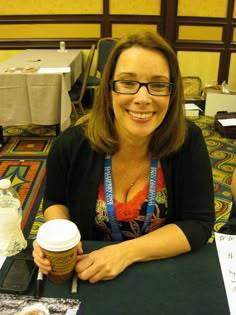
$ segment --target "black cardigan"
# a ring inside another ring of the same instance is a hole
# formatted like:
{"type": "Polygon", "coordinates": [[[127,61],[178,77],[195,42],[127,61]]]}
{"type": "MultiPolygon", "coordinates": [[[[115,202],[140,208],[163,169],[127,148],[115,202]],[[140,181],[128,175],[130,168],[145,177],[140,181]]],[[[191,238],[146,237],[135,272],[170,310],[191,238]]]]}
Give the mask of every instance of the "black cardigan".
{"type": "MultiPolygon", "coordinates": [[[[188,134],[184,144],[179,151],[165,158],[161,159],[161,163],[163,170],[167,189],[168,199],[168,214],[167,223],[175,223],[182,229],[188,240],[192,249],[198,248],[208,241],[211,234],[215,218],[214,201],[214,195],[212,173],[210,162],[205,142],[200,128],[193,123],[189,122],[188,134]]],[[[46,186],[44,198],[44,210],[48,207],[55,204],[61,204],[67,206],[69,209],[72,221],[76,223],[84,240],[99,239],[103,237],[97,233],[94,222],[97,197],[99,184],[103,175],[104,161],[104,155],[98,153],[91,149],[89,144],[80,126],[71,127],[66,130],[56,138],[48,155],[47,164],[46,186]]]]}

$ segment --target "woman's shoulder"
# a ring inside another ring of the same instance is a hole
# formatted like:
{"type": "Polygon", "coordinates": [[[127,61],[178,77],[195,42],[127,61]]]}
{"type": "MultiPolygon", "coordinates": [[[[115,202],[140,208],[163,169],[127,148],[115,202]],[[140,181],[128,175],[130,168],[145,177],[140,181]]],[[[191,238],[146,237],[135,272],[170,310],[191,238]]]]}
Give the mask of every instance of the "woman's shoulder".
{"type": "Polygon", "coordinates": [[[59,137],[69,137],[69,138],[71,137],[84,136],[84,131],[82,125],[78,125],[74,126],[71,126],[63,131],[63,132],[60,133],[59,137]]]}
{"type": "Polygon", "coordinates": [[[187,126],[186,131],[187,129],[186,133],[185,142],[184,140],[183,148],[189,145],[193,145],[197,146],[197,144],[204,144],[205,142],[204,136],[201,128],[195,122],[188,119],[187,118],[186,124],[187,126]]]}
{"type": "Polygon", "coordinates": [[[56,137],[54,142],[63,143],[67,143],[79,142],[85,140],[85,135],[82,126],[78,125],[79,126],[72,126],[68,128],[62,132],[56,137]]]}
{"type": "Polygon", "coordinates": [[[163,159],[171,160],[176,158],[178,160],[180,156],[182,160],[182,158],[187,158],[187,159],[191,157],[191,155],[196,155],[196,152],[201,153],[203,148],[205,152],[206,145],[203,134],[201,128],[192,121],[187,119],[186,122],[186,134],[184,142],[181,147],[170,155],[163,159]]]}
{"type": "Polygon", "coordinates": [[[70,127],[65,130],[54,139],[50,152],[52,155],[52,151],[53,152],[58,155],[61,154],[67,154],[68,156],[78,154],[81,150],[82,148],[86,148],[86,151],[91,151],[90,145],[86,137],[85,136],[82,126],[74,126],[70,127]]]}
{"type": "Polygon", "coordinates": [[[199,133],[199,132],[202,133],[201,128],[193,121],[189,119],[186,119],[187,129],[188,133],[192,134],[199,133]]]}

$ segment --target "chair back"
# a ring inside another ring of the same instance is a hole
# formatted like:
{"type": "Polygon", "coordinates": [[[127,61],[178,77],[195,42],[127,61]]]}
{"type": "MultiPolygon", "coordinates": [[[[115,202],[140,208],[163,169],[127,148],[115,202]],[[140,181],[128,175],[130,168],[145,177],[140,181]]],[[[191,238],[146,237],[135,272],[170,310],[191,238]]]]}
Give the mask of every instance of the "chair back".
{"type": "Polygon", "coordinates": [[[201,77],[195,76],[186,76],[182,77],[184,89],[184,97],[186,98],[192,97],[201,96],[202,90],[202,82],[200,78],[201,77]]]}
{"type": "Polygon", "coordinates": [[[110,37],[104,37],[99,40],[97,46],[98,55],[97,64],[97,71],[99,71],[101,75],[102,74],[107,60],[110,53],[113,48],[117,42],[117,39],[110,37]]]}
{"type": "Polygon", "coordinates": [[[93,44],[90,49],[90,51],[87,60],[83,76],[83,79],[81,89],[81,90],[80,96],[81,102],[84,95],[87,85],[87,83],[91,68],[95,51],[95,45],[93,44]]]}
{"type": "Polygon", "coordinates": [[[72,109],[76,118],[77,119],[78,119],[78,115],[75,106],[75,104],[78,104],[81,112],[84,114],[85,114],[85,110],[84,110],[82,102],[87,86],[87,82],[89,77],[91,66],[92,64],[95,51],[95,45],[92,45],[89,53],[84,71],[82,75],[81,74],[82,81],[81,79],[81,84],[77,85],[76,83],[72,88],[70,92],[69,90],[70,100],[71,98],[72,109]]]}

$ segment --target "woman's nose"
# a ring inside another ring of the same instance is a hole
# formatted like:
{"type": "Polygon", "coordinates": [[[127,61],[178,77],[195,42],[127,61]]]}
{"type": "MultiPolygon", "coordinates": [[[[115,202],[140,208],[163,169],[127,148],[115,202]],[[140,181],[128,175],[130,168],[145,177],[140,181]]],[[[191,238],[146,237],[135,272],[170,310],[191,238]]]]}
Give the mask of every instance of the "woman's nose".
{"type": "Polygon", "coordinates": [[[151,103],[151,96],[148,91],[146,86],[142,86],[139,90],[135,95],[135,102],[139,103],[143,103],[148,104],[146,103],[151,103]]]}

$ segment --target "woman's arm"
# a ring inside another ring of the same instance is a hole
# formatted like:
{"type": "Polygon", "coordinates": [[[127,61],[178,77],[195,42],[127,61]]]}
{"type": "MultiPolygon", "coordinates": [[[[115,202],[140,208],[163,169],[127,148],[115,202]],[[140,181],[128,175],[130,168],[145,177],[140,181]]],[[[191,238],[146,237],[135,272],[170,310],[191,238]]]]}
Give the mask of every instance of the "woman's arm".
{"type": "Polygon", "coordinates": [[[44,212],[44,217],[45,221],[48,221],[54,219],[65,219],[70,220],[70,217],[69,210],[66,206],[62,205],[55,205],[48,207],[44,212]]]}
{"type": "Polygon", "coordinates": [[[140,262],[166,258],[176,256],[190,251],[191,249],[190,245],[186,237],[181,229],[177,225],[173,224],[168,224],[150,233],[148,233],[141,237],[130,240],[119,244],[121,249],[124,248],[125,251],[127,251],[126,256],[127,261],[131,264],[135,262],[140,262]]]}
{"type": "MultiPolygon", "coordinates": [[[[214,189],[212,171],[210,160],[206,144],[201,129],[192,123],[189,125],[188,136],[181,151],[175,155],[175,164],[173,160],[171,178],[168,180],[173,182],[173,192],[172,196],[168,193],[168,197],[173,197],[169,201],[168,206],[175,217],[172,222],[179,226],[187,238],[190,244],[192,250],[198,249],[206,243],[211,236],[215,220],[214,195],[214,189]]],[[[171,182],[168,187],[171,188],[171,182]]]]}
{"type": "Polygon", "coordinates": [[[104,247],[89,254],[78,256],[78,262],[76,269],[79,278],[83,280],[89,280],[92,284],[100,280],[110,280],[114,278],[130,265],[136,262],[141,262],[171,257],[188,252],[191,250],[189,243],[181,229],[176,224],[169,224],[159,229],[138,238],[137,238],[117,244],[104,247]]]}

